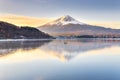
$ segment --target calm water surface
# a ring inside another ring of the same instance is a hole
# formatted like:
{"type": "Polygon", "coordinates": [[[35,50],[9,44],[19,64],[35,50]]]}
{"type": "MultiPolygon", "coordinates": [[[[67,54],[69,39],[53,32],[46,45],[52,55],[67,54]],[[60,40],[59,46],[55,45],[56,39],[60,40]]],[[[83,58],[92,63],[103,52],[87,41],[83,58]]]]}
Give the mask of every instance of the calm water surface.
{"type": "Polygon", "coordinates": [[[40,41],[0,41],[0,80],[120,80],[120,40],[115,40],[91,39],[77,39],[75,40],[66,40],[40,41]]]}

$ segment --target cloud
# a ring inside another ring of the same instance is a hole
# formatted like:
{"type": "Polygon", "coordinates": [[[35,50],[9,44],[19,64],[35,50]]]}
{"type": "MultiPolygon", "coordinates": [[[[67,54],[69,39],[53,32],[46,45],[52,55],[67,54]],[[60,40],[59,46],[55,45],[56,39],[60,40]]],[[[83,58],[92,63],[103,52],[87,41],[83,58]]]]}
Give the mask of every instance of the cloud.
{"type": "MultiPolygon", "coordinates": [[[[18,15],[10,14],[0,14],[0,21],[4,21],[20,26],[26,26],[37,27],[45,24],[55,19],[53,18],[41,18],[31,17],[18,15]]],[[[94,25],[108,27],[106,28],[111,28],[120,29],[120,22],[118,21],[110,22],[112,21],[105,22],[107,21],[90,21],[84,20],[82,21],[88,24],[94,25]]]]}
{"type": "Polygon", "coordinates": [[[28,26],[37,27],[46,23],[53,20],[54,19],[48,18],[38,18],[25,16],[15,15],[11,14],[7,14],[5,15],[1,15],[0,17],[0,21],[5,21],[19,26],[28,26]]]}
{"type": "Polygon", "coordinates": [[[91,24],[99,26],[103,26],[107,28],[120,29],[120,22],[90,22],[91,24]]]}

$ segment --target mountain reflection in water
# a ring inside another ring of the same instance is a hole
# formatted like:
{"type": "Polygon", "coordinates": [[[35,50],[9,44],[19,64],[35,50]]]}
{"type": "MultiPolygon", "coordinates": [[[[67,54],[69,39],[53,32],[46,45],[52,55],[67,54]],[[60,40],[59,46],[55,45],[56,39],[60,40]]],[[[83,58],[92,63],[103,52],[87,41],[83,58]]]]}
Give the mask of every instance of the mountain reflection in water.
{"type": "Polygon", "coordinates": [[[0,41],[0,56],[4,56],[11,53],[11,54],[17,50],[20,49],[24,50],[28,50],[35,49],[41,46],[50,42],[50,40],[44,40],[46,41],[42,40],[44,41],[0,41]]]}
{"type": "MultiPolygon", "coordinates": [[[[9,55],[13,53],[14,53],[18,52],[16,51],[20,49],[23,51],[20,53],[24,54],[24,51],[28,51],[30,50],[34,51],[34,50],[38,49],[38,52],[36,53],[41,54],[39,51],[40,50],[44,51],[46,54],[50,55],[54,55],[59,58],[64,58],[65,60],[69,60],[73,58],[81,53],[82,53],[93,50],[102,49],[109,47],[116,46],[120,46],[120,40],[113,40],[109,39],[111,40],[107,39],[109,40],[103,39],[78,39],[74,40],[58,40],[48,41],[50,40],[46,41],[4,41],[0,42],[0,54],[1,58],[3,56],[9,55]]],[[[28,54],[29,56],[29,53],[28,54]]]]}
{"type": "Polygon", "coordinates": [[[66,40],[40,41],[0,41],[0,80],[120,80],[120,75],[119,77],[120,71],[120,63],[119,65],[120,59],[120,40],[118,39],[95,39],[89,38],[91,39],[82,39],[66,40]]]}

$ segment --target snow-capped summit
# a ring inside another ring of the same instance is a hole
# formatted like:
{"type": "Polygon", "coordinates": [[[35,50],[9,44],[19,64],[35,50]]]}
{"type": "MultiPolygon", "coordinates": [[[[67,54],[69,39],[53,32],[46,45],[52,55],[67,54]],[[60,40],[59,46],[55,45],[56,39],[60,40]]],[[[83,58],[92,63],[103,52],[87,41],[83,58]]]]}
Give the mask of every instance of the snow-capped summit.
{"type": "Polygon", "coordinates": [[[80,22],[77,20],[76,20],[70,16],[68,15],[64,15],[66,16],[63,16],[59,18],[52,22],[48,23],[50,25],[62,25],[75,24],[85,25],[85,23],[80,22]]]}
{"type": "Polygon", "coordinates": [[[109,28],[105,28],[101,26],[96,26],[83,23],[82,23],[68,15],[61,17],[57,19],[42,26],[39,26],[38,29],[43,31],[44,32],[49,34],[53,36],[58,36],[56,37],[61,36],[88,36],[92,37],[90,36],[95,37],[120,37],[120,30],[111,29],[109,28]]]}

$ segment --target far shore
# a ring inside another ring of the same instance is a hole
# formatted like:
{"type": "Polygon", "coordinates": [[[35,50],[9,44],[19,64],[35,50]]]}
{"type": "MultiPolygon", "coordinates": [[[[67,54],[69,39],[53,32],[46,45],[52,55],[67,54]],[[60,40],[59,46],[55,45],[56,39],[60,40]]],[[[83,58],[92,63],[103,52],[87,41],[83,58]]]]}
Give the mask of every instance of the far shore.
{"type": "Polygon", "coordinates": [[[46,41],[53,40],[55,39],[0,39],[0,41],[46,41]]]}
{"type": "Polygon", "coordinates": [[[56,40],[120,40],[120,38],[57,38],[55,39],[0,39],[0,41],[43,41],[56,40]]]}

